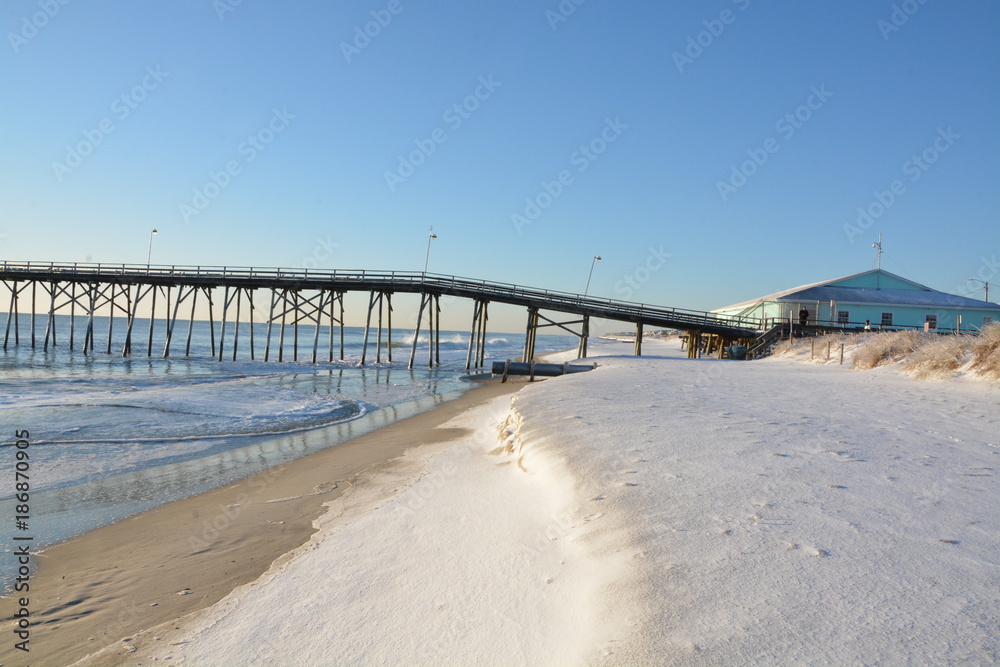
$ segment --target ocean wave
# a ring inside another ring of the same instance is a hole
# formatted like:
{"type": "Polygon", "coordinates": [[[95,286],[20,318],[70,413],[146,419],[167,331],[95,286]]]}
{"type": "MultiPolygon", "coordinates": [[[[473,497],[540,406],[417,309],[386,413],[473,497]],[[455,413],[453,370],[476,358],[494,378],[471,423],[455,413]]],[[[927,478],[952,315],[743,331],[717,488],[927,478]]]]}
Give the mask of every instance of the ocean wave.
{"type": "MultiPolygon", "coordinates": [[[[344,401],[340,409],[332,411],[325,415],[318,415],[310,423],[267,428],[265,424],[258,424],[250,430],[228,432],[224,430],[187,435],[171,434],[149,437],[111,438],[107,437],[83,439],[40,439],[31,441],[32,446],[43,445],[106,444],[127,444],[213,440],[287,434],[310,430],[358,418],[368,413],[368,407],[354,401],[344,401]]],[[[116,407],[147,409],[140,406],[111,406],[116,407]]],[[[164,410],[161,412],[180,414],[193,414],[164,410]]],[[[81,430],[78,426],[66,431],[73,432],[81,430]]],[[[0,447],[12,446],[12,443],[2,443],[0,447]]]]}
{"type": "Polygon", "coordinates": [[[226,381],[177,382],[145,386],[99,383],[81,387],[68,394],[50,387],[20,394],[14,407],[0,406],[4,421],[18,422],[22,416],[37,424],[37,442],[53,443],[108,442],[144,442],[283,433],[357,418],[367,411],[362,401],[346,399],[335,393],[321,393],[277,386],[267,380],[239,378],[226,381]]]}

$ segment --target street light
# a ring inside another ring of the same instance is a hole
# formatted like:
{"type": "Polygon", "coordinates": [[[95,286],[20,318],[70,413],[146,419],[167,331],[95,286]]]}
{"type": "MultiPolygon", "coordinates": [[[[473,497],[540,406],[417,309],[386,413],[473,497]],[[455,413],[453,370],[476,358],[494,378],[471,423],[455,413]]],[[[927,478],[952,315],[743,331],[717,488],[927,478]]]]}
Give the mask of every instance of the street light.
{"type": "Polygon", "coordinates": [[[432,240],[438,238],[433,232],[433,226],[429,227],[429,232],[425,262],[424,273],[428,272],[427,271],[429,260],[429,255],[431,243],[432,240]]]}
{"type": "Polygon", "coordinates": [[[989,303],[989,283],[980,279],[974,278],[970,278],[967,280],[979,282],[983,284],[985,289],[985,301],[989,303]]]}
{"type": "Polygon", "coordinates": [[[589,286],[595,265],[597,261],[601,261],[603,259],[598,255],[593,258],[592,263],[588,277],[586,286],[584,294],[584,297],[586,297],[589,290],[589,286]]]}
{"type": "Polygon", "coordinates": [[[151,230],[149,238],[149,244],[147,256],[147,269],[150,265],[151,253],[151,249],[153,236],[159,233],[155,228],[151,230]]]}

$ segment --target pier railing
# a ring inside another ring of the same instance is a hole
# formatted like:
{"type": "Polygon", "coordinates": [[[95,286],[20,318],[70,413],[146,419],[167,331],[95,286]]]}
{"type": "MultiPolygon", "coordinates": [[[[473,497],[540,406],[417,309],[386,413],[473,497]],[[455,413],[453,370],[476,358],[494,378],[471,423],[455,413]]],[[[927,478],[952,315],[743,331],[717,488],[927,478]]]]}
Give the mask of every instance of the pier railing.
{"type": "MultiPolygon", "coordinates": [[[[152,355],[158,299],[167,319],[162,356],[168,357],[181,303],[190,304],[185,354],[189,353],[198,297],[207,302],[213,356],[216,352],[213,302],[221,305],[218,357],[221,362],[227,342],[231,356],[236,359],[243,311],[250,318],[250,359],[254,359],[254,295],[258,289],[270,293],[264,359],[270,356],[272,327],[277,329],[277,360],[283,360],[286,324],[292,327],[292,360],[298,359],[299,324],[313,325],[312,361],[318,360],[320,325],[327,323],[327,357],[332,361],[334,354],[334,329],[339,326],[339,359],[344,359],[344,294],[361,291],[370,294],[360,363],[366,362],[370,330],[375,330],[375,361],[381,362],[384,315],[388,321],[386,355],[392,362],[392,296],[397,293],[420,294],[414,330],[419,333],[425,311],[430,345],[428,365],[440,364],[440,316],[442,296],[473,300],[473,318],[466,367],[484,365],[488,305],[494,302],[525,307],[528,315],[523,359],[533,359],[537,330],[553,326],[580,338],[579,357],[586,357],[591,317],[633,323],[636,327],[635,353],[640,355],[644,327],[672,328],[709,335],[714,344],[755,338],[762,322],[756,318],[722,315],[706,311],[672,308],[435,273],[403,271],[287,269],[275,267],[194,266],[2,261],[0,280],[11,296],[3,342],[5,350],[13,333],[14,345],[19,344],[19,298],[30,300],[28,311],[35,315],[38,295],[49,307],[43,347],[56,344],[55,314],[68,308],[70,316],[69,345],[73,350],[75,313],[79,310],[87,319],[83,351],[95,349],[94,316],[99,310],[109,315],[106,351],[110,354],[115,314],[125,318],[126,330],[122,356],[131,354],[133,325],[139,315],[140,302],[148,304],[147,355],[152,355]],[[543,315],[541,311],[561,314],[562,321],[543,315]],[[226,338],[227,324],[232,326],[230,337],[226,338]],[[240,311],[245,300],[250,308],[240,311]]],[[[36,340],[36,317],[30,317],[30,340],[33,348],[36,340]]],[[[410,367],[414,364],[418,335],[411,342],[410,367]]]]}
{"type": "Polygon", "coordinates": [[[376,289],[404,292],[426,292],[501,302],[671,328],[698,328],[721,333],[749,334],[761,328],[760,318],[721,315],[716,313],[587,296],[568,292],[530,287],[509,283],[466,278],[452,275],[409,271],[329,270],[292,269],[273,267],[182,266],[93,263],[27,262],[3,261],[0,271],[2,278],[88,282],[92,280],[126,282],[145,284],[202,285],[248,287],[342,288],[357,291],[376,289]]]}

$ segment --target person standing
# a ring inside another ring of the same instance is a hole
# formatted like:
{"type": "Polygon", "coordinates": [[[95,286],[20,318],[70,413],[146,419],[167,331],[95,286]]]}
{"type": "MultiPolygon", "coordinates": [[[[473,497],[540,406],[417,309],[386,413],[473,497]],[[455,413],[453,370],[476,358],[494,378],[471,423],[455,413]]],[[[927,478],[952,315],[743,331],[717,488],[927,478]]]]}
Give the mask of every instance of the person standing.
{"type": "Polygon", "coordinates": [[[799,321],[800,326],[804,326],[808,323],[809,313],[807,309],[803,306],[798,313],[799,321]]]}

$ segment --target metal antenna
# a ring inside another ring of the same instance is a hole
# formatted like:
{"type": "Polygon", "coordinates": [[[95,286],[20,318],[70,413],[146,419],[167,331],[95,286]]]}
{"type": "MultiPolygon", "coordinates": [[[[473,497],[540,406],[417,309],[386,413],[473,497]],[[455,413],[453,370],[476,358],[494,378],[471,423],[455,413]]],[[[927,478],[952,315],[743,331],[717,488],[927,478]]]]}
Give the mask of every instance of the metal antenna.
{"type": "Polygon", "coordinates": [[[878,241],[873,243],[871,247],[876,248],[876,257],[875,268],[880,270],[881,265],[882,243],[882,236],[880,232],[878,241]]]}

